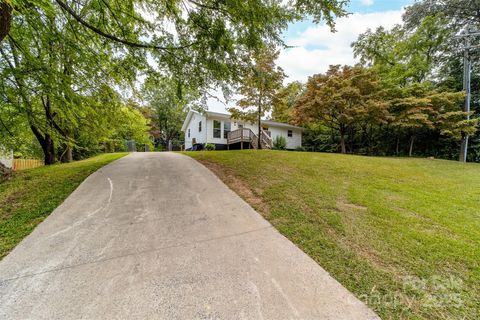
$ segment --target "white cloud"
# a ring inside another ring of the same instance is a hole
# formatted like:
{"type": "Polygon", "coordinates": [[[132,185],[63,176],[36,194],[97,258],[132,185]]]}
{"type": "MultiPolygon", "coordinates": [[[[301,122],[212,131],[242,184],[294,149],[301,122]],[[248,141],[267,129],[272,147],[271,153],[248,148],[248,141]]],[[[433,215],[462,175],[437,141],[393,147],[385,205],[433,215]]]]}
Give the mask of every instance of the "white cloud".
{"type": "Polygon", "coordinates": [[[374,0],[362,0],[360,1],[362,5],[367,6],[372,6],[374,4],[374,0]]]}
{"type": "Polygon", "coordinates": [[[284,70],[289,77],[285,80],[288,82],[299,80],[305,82],[310,75],[324,72],[328,69],[329,65],[344,64],[352,65],[358,62],[353,55],[353,51],[350,44],[357,39],[358,35],[364,32],[369,28],[373,29],[382,26],[388,29],[401,22],[402,9],[396,11],[390,11],[360,14],[362,13],[355,13],[347,17],[340,18],[336,20],[336,28],[337,32],[332,33],[329,27],[324,25],[314,25],[297,35],[286,39],[287,44],[296,47],[284,50],[283,49],[277,62],[284,70]]]}

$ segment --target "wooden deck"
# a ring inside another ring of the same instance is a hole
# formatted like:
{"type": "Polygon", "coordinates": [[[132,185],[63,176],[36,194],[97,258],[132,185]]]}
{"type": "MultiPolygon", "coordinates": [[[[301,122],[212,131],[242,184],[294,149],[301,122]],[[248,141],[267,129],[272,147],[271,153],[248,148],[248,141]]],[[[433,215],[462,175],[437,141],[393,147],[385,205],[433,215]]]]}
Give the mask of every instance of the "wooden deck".
{"type": "MultiPolygon", "coordinates": [[[[251,129],[247,128],[242,128],[229,132],[227,136],[227,144],[230,145],[237,143],[241,143],[241,147],[243,150],[243,143],[249,143],[254,149],[258,149],[258,137],[251,129]]],[[[271,149],[272,145],[272,140],[262,129],[261,134],[261,138],[262,148],[267,149],[271,149]]]]}

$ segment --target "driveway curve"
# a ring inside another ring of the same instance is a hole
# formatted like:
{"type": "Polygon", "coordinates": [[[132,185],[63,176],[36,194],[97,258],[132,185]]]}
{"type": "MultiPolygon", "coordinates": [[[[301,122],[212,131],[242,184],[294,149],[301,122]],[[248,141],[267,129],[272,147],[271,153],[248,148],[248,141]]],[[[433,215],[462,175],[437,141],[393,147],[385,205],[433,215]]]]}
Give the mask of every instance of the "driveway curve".
{"type": "Polygon", "coordinates": [[[315,262],[279,233],[265,220],[207,169],[191,158],[176,153],[133,153],[102,168],[89,177],[42,223],[7,256],[0,263],[0,319],[289,319],[378,319],[375,314],[337,282],[315,262]]]}

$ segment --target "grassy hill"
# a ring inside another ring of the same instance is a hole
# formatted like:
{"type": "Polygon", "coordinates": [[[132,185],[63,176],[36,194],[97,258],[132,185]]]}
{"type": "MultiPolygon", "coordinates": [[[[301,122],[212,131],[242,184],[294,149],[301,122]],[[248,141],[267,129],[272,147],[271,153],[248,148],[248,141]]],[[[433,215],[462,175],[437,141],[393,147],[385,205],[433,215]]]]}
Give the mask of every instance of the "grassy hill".
{"type": "Polygon", "coordinates": [[[202,162],[261,213],[281,232],[384,318],[476,319],[480,311],[480,165],[439,160],[371,157],[332,154],[245,150],[217,152],[190,152],[186,154],[202,162]]]}
{"type": "Polygon", "coordinates": [[[0,259],[6,255],[59,205],[70,195],[84,179],[101,167],[126,155],[126,153],[117,153],[113,154],[104,154],[84,160],[63,164],[59,164],[16,172],[9,180],[0,182],[0,259]]]}

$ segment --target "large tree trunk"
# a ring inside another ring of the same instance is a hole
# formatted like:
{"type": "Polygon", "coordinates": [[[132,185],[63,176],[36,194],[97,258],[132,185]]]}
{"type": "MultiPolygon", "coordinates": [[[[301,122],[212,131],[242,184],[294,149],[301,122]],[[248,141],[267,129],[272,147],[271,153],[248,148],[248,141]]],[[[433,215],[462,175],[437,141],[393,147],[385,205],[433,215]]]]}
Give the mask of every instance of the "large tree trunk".
{"type": "Polygon", "coordinates": [[[61,163],[65,163],[73,161],[73,150],[69,144],[67,143],[65,144],[64,145],[64,150],[60,158],[61,163]]]}
{"type": "Polygon", "coordinates": [[[411,157],[413,154],[413,149],[414,145],[415,137],[413,134],[410,139],[409,155],[411,157]]]}
{"type": "Polygon", "coordinates": [[[56,128],[63,136],[66,141],[63,145],[63,150],[59,158],[59,160],[63,163],[65,163],[73,161],[73,149],[70,143],[71,139],[71,137],[70,139],[71,134],[69,130],[62,130],[55,122],[54,125],[56,128]]]}
{"type": "Polygon", "coordinates": [[[0,42],[6,37],[9,32],[11,23],[12,9],[12,8],[9,4],[4,1],[6,0],[0,0],[0,42]]]}
{"type": "Polygon", "coordinates": [[[459,162],[466,162],[467,160],[466,158],[468,150],[468,136],[463,133],[462,134],[462,138],[460,144],[459,162]]]}
{"type": "Polygon", "coordinates": [[[354,148],[355,142],[354,140],[355,136],[354,132],[355,133],[353,128],[352,127],[349,131],[349,137],[350,153],[354,154],[352,153],[354,153],[354,148]]]}
{"type": "Polygon", "coordinates": [[[36,126],[32,125],[30,127],[40,144],[42,148],[42,150],[44,154],[44,164],[46,165],[50,165],[54,163],[55,163],[55,159],[54,144],[52,137],[48,134],[42,135],[42,134],[36,126]]]}
{"type": "Polygon", "coordinates": [[[48,95],[45,100],[42,96],[42,101],[44,108],[47,127],[44,134],[33,124],[29,125],[32,131],[39,142],[42,148],[44,155],[44,165],[50,165],[55,163],[55,151],[53,138],[51,134],[54,129],[54,122],[53,120],[54,116],[51,109],[51,101],[48,95]]]}
{"type": "Polygon", "coordinates": [[[340,138],[341,152],[342,154],[346,154],[346,148],[345,137],[345,133],[343,132],[340,133],[340,138]]]}
{"type": "Polygon", "coordinates": [[[68,145],[67,147],[68,147],[66,155],[67,162],[69,162],[73,161],[73,149],[72,147],[68,145]]]}
{"type": "Polygon", "coordinates": [[[50,165],[55,163],[55,155],[54,142],[51,135],[47,133],[43,134],[40,131],[36,126],[32,125],[30,127],[35,136],[40,144],[43,152],[44,154],[44,164],[46,165],[50,165]]]}
{"type": "Polygon", "coordinates": [[[42,148],[44,152],[44,161],[45,165],[50,165],[55,163],[55,155],[54,142],[52,138],[48,133],[46,136],[45,134],[45,144],[42,148]]]}

